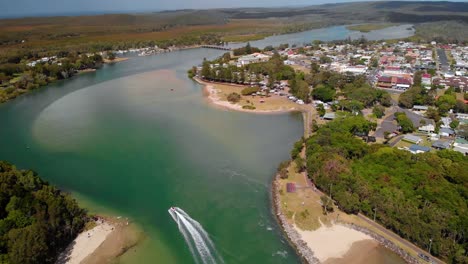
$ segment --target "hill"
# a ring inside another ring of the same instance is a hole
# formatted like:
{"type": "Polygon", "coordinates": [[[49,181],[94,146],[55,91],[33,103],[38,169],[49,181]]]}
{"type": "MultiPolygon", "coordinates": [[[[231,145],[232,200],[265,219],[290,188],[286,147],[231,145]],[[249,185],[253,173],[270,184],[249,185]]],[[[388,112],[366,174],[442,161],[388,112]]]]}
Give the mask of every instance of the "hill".
{"type": "MultiPolygon", "coordinates": [[[[43,55],[60,51],[95,51],[133,46],[142,46],[154,44],[166,46],[174,45],[211,44],[228,41],[256,39],[275,34],[288,33],[335,25],[370,23],[419,23],[443,21],[451,21],[468,30],[468,3],[460,2],[380,1],[378,2],[360,2],[333,4],[288,8],[241,8],[198,10],[182,10],[135,14],[113,14],[82,16],[72,16],[25,18],[6,19],[0,20],[0,59],[13,52],[36,51],[43,55]]],[[[457,41],[467,41],[467,35],[457,36],[457,41]]]]}

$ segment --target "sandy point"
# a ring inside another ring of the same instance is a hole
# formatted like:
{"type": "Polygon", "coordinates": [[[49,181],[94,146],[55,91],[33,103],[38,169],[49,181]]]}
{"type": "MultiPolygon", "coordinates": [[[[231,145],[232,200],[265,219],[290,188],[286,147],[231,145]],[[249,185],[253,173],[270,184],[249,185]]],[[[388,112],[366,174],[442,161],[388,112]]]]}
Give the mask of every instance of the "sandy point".
{"type": "Polygon", "coordinates": [[[129,220],[109,219],[100,218],[95,221],[95,225],[94,227],[79,234],[75,240],[61,253],[55,264],[80,264],[109,263],[126,252],[126,251],[135,246],[143,237],[141,232],[136,230],[134,226],[127,221],[129,220]]]}
{"type": "Polygon", "coordinates": [[[197,82],[203,86],[203,94],[211,105],[224,110],[231,110],[250,113],[265,114],[272,114],[292,112],[309,112],[310,110],[307,105],[299,105],[290,101],[286,98],[275,95],[266,98],[246,96],[242,96],[240,103],[230,103],[226,98],[229,93],[234,92],[240,94],[242,89],[248,86],[225,83],[213,83],[201,80],[197,78],[192,78],[197,82]],[[255,106],[255,109],[244,108],[243,105],[250,105],[255,106]]]}
{"type": "Polygon", "coordinates": [[[363,233],[338,224],[334,224],[328,227],[324,225],[313,231],[302,230],[295,226],[296,230],[300,234],[302,238],[312,250],[314,253],[316,258],[320,260],[320,262],[324,262],[329,259],[334,258],[341,258],[353,247],[353,243],[367,240],[373,242],[373,238],[363,233]]]}

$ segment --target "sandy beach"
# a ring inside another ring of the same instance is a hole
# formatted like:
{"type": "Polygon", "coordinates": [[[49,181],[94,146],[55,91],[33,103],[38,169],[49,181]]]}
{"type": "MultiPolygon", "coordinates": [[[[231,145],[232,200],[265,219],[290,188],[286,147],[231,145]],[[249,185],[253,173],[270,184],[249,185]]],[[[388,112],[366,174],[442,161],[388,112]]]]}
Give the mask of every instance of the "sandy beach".
{"type": "Polygon", "coordinates": [[[334,224],[330,228],[324,225],[316,230],[312,231],[302,230],[295,226],[296,231],[300,234],[302,238],[312,250],[317,258],[322,262],[324,262],[332,258],[342,258],[352,247],[354,243],[362,241],[374,241],[371,237],[363,233],[341,225],[334,224]]]}
{"type": "Polygon", "coordinates": [[[96,226],[79,234],[76,238],[59,257],[56,264],[94,264],[109,263],[117,258],[136,245],[143,237],[142,233],[126,220],[108,219],[103,219],[101,218],[95,222],[96,226]]]}
{"type": "Polygon", "coordinates": [[[104,63],[115,63],[125,61],[129,59],[128,57],[117,57],[113,60],[105,59],[103,59],[104,63]]]}
{"type": "Polygon", "coordinates": [[[212,83],[201,80],[197,78],[193,79],[200,84],[204,85],[203,93],[211,104],[223,109],[231,110],[254,113],[261,113],[265,114],[272,113],[280,113],[296,111],[305,112],[307,106],[303,105],[302,106],[288,100],[287,98],[278,96],[273,96],[264,99],[265,103],[259,103],[261,97],[255,98],[249,96],[248,99],[242,98],[253,103],[255,102],[257,107],[256,109],[244,109],[240,103],[231,103],[224,98],[226,94],[234,90],[238,93],[245,87],[241,85],[212,83]]]}
{"type": "Polygon", "coordinates": [[[82,262],[86,257],[94,252],[106,239],[115,229],[115,225],[111,223],[106,221],[102,222],[100,221],[96,221],[97,225],[93,228],[89,230],[82,232],[58,258],[57,264],[78,264],[82,262]]]}

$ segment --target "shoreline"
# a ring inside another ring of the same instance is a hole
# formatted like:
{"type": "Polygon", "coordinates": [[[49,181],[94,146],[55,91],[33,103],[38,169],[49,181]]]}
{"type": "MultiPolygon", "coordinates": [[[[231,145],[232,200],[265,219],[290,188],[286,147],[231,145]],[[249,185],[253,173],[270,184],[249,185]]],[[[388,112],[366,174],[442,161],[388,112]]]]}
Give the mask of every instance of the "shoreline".
{"type": "Polygon", "coordinates": [[[203,86],[202,92],[208,104],[216,108],[231,111],[235,111],[247,113],[260,114],[271,114],[294,113],[301,113],[303,120],[304,131],[303,136],[308,137],[311,132],[311,126],[314,113],[314,108],[310,105],[297,105],[291,108],[281,109],[260,110],[258,109],[244,109],[241,105],[232,103],[221,99],[218,95],[219,91],[212,86],[217,85],[215,84],[242,88],[244,85],[225,83],[208,82],[196,77],[191,78],[199,84],[203,86]]]}
{"type": "Polygon", "coordinates": [[[116,63],[126,61],[130,59],[130,57],[117,57],[113,60],[105,59],[103,59],[103,63],[108,64],[116,63]]]}
{"type": "Polygon", "coordinates": [[[106,217],[96,216],[94,220],[90,221],[91,224],[96,224],[92,228],[83,230],[58,257],[56,264],[92,264],[109,263],[117,259],[139,244],[143,238],[143,233],[136,228],[134,224],[130,223],[128,219],[122,219],[119,217],[106,217]]]}
{"type": "MultiPolygon", "coordinates": [[[[273,114],[293,112],[306,112],[305,110],[297,108],[279,109],[264,110],[254,109],[244,109],[241,105],[222,100],[218,95],[218,91],[212,86],[217,84],[219,84],[205,81],[195,77],[191,78],[199,84],[203,86],[203,94],[207,99],[210,104],[219,108],[227,110],[232,110],[241,112],[263,114],[273,114]]],[[[238,88],[245,87],[242,85],[237,85],[226,83],[222,84],[235,87],[240,87],[238,88]]]]}
{"type": "Polygon", "coordinates": [[[281,231],[284,235],[289,244],[290,244],[300,258],[302,263],[309,264],[316,264],[321,263],[315,255],[311,248],[307,246],[307,244],[293,226],[289,224],[286,218],[281,211],[280,206],[279,192],[279,188],[278,179],[280,175],[276,174],[272,181],[271,188],[271,204],[274,217],[280,227],[281,231]]]}

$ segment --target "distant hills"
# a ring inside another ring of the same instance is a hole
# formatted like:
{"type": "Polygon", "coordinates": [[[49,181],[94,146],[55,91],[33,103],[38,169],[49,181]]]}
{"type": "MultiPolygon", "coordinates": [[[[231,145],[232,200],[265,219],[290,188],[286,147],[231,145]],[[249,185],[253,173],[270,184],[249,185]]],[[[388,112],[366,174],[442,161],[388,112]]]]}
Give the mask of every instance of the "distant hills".
{"type": "Polygon", "coordinates": [[[146,13],[111,14],[76,16],[35,17],[29,18],[0,19],[0,57],[7,55],[11,50],[41,48],[41,52],[47,52],[43,47],[47,46],[48,50],[62,50],[65,45],[67,50],[84,50],[88,51],[133,46],[142,46],[153,43],[160,45],[189,45],[209,41],[244,41],[262,38],[269,35],[289,33],[336,25],[379,23],[408,23],[415,24],[417,37],[424,40],[433,39],[455,41],[468,41],[468,2],[418,1],[375,1],[373,2],[354,2],[297,7],[239,8],[224,8],[200,10],[192,9],[146,13]],[[88,48],[92,42],[95,48],[88,48]]]}

